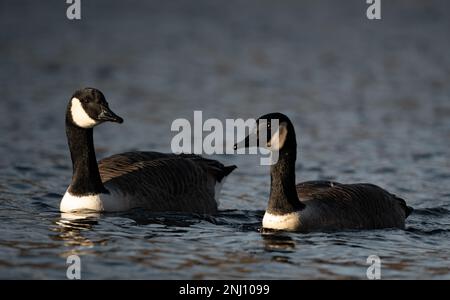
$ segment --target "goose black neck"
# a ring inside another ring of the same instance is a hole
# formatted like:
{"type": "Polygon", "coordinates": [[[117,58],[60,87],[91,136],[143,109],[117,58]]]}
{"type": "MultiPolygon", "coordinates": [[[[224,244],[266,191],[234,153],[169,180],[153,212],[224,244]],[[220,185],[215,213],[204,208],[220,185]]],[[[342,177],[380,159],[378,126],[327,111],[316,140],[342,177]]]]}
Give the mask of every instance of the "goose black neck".
{"type": "Polygon", "coordinates": [[[73,195],[81,196],[88,195],[93,195],[107,192],[102,183],[98,167],[94,148],[93,137],[93,128],[86,129],[75,126],[68,117],[66,120],[66,130],[73,168],[73,174],[72,181],[69,188],[69,192],[73,195]]]}
{"type": "Polygon", "coordinates": [[[277,163],[271,166],[271,184],[270,197],[268,205],[268,212],[275,214],[285,214],[301,210],[306,206],[299,200],[296,188],[295,169],[296,155],[297,157],[296,148],[295,135],[293,140],[282,148],[279,153],[279,158],[277,163]]]}

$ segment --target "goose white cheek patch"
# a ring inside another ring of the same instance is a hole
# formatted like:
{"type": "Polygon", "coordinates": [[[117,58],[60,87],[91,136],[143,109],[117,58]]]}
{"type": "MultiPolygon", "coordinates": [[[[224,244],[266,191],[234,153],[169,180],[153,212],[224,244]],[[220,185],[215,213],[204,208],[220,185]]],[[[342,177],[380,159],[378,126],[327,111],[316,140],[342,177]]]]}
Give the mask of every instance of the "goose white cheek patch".
{"type": "Polygon", "coordinates": [[[80,127],[83,128],[92,128],[100,122],[96,121],[89,116],[83,108],[81,103],[79,99],[74,97],[71,101],[71,112],[72,118],[75,124],[80,127]]]}
{"type": "Polygon", "coordinates": [[[287,124],[283,121],[280,125],[278,119],[272,119],[269,124],[266,119],[259,119],[258,130],[259,147],[261,154],[265,157],[261,157],[261,165],[273,165],[277,163],[279,158],[279,151],[283,146],[285,142],[287,134],[287,124]],[[270,123],[271,127],[268,127],[270,123]],[[270,138],[270,140],[267,139],[270,138]]]}
{"type": "Polygon", "coordinates": [[[270,150],[275,151],[279,151],[283,146],[285,142],[287,134],[287,126],[285,122],[283,122],[279,125],[278,129],[271,139],[267,145],[270,150]]]}

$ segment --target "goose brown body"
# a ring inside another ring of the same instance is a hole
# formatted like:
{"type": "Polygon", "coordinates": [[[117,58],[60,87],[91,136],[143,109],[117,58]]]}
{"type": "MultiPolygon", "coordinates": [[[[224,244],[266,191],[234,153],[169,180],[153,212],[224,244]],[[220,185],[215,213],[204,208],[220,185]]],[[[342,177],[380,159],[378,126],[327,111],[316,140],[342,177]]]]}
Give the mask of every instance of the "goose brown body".
{"type": "Polygon", "coordinates": [[[236,166],[225,166],[217,161],[203,158],[197,155],[150,152],[130,152],[114,155],[97,162],[95,152],[93,134],[93,128],[101,123],[108,122],[122,123],[123,119],[112,112],[103,94],[95,88],[85,88],[75,92],[69,102],[66,112],[66,133],[72,161],[73,171],[72,181],[62,199],[60,205],[60,211],[65,212],[94,211],[108,212],[123,211],[135,208],[143,208],[154,211],[192,212],[206,214],[213,214],[217,212],[220,188],[225,177],[234,170],[236,166]]]}
{"type": "Polygon", "coordinates": [[[405,220],[412,210],[404,200],[375,185],[366,183],[350,184],[342,184],[337,182],[323,181],[310,181],[297,184],[296,187],[299,200],[305,205],[304,209],[300,212],[300,223],[301,230],[308,231],[323,230],[356,229],[405,228],[405,220]]]}
{"type": "Polygon", "coordinates": [[[153,152],[128,152],[103,159],[98,163],[101,179],[106,188],[111,188],[126,191],[128,196],[132,198],[131,207],[140,207],[155,211],[176,211],[212,214],[217,212],[217,205],[216,184],[221,182],[235,167],[231,166],[227,167],[217,161],[204,158],[198,155],[182,154],[178,155],[153,152]]]}
{"type": "Polygon", "coordinates": [[[239,147],[249,147],[252,140],[256,140],[259,147],[265,147],[272,151],[278,151],[278,158],[270,168],[270,195],[266,211],[263,220],[263,228],[305,232],[314,231],[327,231],[353,229],[405,228],[405,220],[412,210],[404,200],[378,186],[366,183],[346,184],[328,181],[310,181],[296,184],[296,173],[297,145],[294,127],[288,117],[280,113],[272,113],[260,117],[257,121],[257,128],[242,141],[235,145],[235,150],[239,147]],[[279,125],[275,134],[270,135],[270,128],[271,120],[277,120],[279,125]],[[259,132],[266,132],[270,139],[266,144],[259,137],[259,132]]]}

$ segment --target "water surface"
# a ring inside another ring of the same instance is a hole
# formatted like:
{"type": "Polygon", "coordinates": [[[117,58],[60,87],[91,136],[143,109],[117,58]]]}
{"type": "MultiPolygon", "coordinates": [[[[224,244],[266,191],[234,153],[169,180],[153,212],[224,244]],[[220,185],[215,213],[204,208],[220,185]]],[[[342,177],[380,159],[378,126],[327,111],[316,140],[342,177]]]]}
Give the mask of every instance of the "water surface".
{"type": "Polygon", "coordinates": [[[365,1],[284,1],[280,4],[269,1],[130,1],[121,4],[111,1],[83,2],[82,21],[72,22],[65,19],[65,1],[2,1],[0,3],[0,82],[2,93],[0,116],[0,278],[35,279],[64,279],[66,275],[66,256],[77,253],[82,259],[82,279],[171,279],[366,279],[367,256],[378,255],[382,260],[382,279],[450,279],[450,73],[448,4],[443,1],[383,1],[383,20],[375,23],[365,19],[365,1]],[[372,182],[402,197],[416,209],[408,219],[405,230],[350,231],[333,233],[261,233],[260,226],[269,191],[269,168],[259,166],[257,157],[223,155],[214,158],[239,167],[224,185],[219,214],[215,216],[151,213],[139,210],[123,213],[95,215],[76,220],[61,216],[58,210],[59,202],[71,179],[71,165],[64,132],[64,111],[72,91],[83,86],[93,86],[103,90],[113,110],[125,119],[124,125],[104,124],[95,130],[97,157],[101,158],[115,153],[138,149],[169,152],[172,135],[170,124],[176,118],[193,119],[193,110],[202,110],[204,118],[250,118],[274,111],[287,113],[295,125],[299,141],[298,181],[324,179],[345,182],[372,182]]]}

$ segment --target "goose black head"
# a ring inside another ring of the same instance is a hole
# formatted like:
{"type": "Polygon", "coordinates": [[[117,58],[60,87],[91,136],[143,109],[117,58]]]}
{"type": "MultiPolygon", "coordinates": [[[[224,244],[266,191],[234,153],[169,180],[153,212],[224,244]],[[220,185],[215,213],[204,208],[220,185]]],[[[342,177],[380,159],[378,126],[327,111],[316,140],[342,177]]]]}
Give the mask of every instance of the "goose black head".
{"type": "Polygon", "coordinates": [[[277,113],[271,113],[264,115],[257,119],[255,127],[249,135],[243,140],[234,145],[234,150],[241,149],[239,148],[260,147],[273,151],[280,151],[284,148],[296,147],[295,130],[289,118],[284,114],[276,112],[277,113]]]}
{"type": "Polygon", "coordinates": [[[123,123],[123,119],[112,112],[102,92],[94,88],[85,88],[76,91],[73,95],[68,106],[67,115],[67,119],[80,128],[92,128],[102,123],[107,121],[119,123],[123,123]]]}

